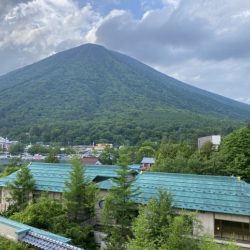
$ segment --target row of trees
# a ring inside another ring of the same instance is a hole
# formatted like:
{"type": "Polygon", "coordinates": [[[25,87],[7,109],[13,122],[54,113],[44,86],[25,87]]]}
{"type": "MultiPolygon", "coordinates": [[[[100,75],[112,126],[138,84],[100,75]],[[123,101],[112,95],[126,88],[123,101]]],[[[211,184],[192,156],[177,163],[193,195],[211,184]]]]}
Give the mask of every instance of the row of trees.
{"type": "MultiPolygon", "coordinates": [[[[27,153],[32,154],[30,155],[41,154],[45,155],[51,153],[58,154],[62,153],[69,154],[75,153],[75,151],[70,147],[65,147],[62,152],[61,149],[61,147],[57,145],[46,146],[38,144],[34,144],[28,148],[27,153]]],[[[25,152],[25,144],[18,142],[20,143],[12,144],[9,150],[9,153],[13,155],[17,155],[25,152]]]]}
{"type": "Polygon", "coordinates": [[[165,141],[159,144],[148,141],[145,141],[138,146],[130,146],[132,147],[124,146],[117,150],[112,148],[106,148],[102,153],[99,160],[104,164],[116,164],[119,160],[119,154],[126,154],[128,159],[128,164],[136,163],[140,163],[143,157],[156,157],[156,164],[153,169],[153,171],[173,172],[180,173],[208,174],[211,175],[228,175],[241,176],[245,181],[250,181],[250,152],[249,148],[250,142],[250,125],[234,131],[223,139],[218,151],[214,150],[212,143],[207,143],[198,151],[196,145],[193,145],[186,142],[176,143],[165,141]]]}
{"type": "Polygon", "coordinates": [[[157,160],[156,164],[153,170],[156,171],[172,172],[191,173],[201,174],[222,175],[228,175],[241,176],[245,181],[250,181],[250,152],[249,148],[250,142],[250,125],[233,132],[223,139],[218,151],[214,151],[211,143],[207,143],[200,151],[193,150],[191,146],[185,143],[178,144],[164,143],[161,144],[156,156],[157,160]]]}

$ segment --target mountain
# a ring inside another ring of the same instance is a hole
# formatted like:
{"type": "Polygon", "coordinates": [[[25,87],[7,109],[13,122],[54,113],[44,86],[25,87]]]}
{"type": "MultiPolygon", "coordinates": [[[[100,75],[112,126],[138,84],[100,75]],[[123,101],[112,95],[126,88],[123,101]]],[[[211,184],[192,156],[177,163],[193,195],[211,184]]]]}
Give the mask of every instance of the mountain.
{"type": "Polygon", "coordinates": [[[175,138],[178,133],[188,138],[192,130],[196,130],[195,134],[204,134],[210,132],[221,132],[222,128],[231,129],[238,126],[241,121],[250,120],[250,106],[191,86],[161,73],[130,57],[107,49],[101,46],[92,44],[86,44],[57,54],[43,60],[0,77],[0,134],[25,138],[25,133],[29,132],[34,140],[50,141],[54,140],[64,142],[68,141],[81,142],[90,142],[94,140],[113,140],[119,142],[129,140],[129,136],[136,136],[135,142],[144,138],[158,139],[175,131],[175,138]]]}

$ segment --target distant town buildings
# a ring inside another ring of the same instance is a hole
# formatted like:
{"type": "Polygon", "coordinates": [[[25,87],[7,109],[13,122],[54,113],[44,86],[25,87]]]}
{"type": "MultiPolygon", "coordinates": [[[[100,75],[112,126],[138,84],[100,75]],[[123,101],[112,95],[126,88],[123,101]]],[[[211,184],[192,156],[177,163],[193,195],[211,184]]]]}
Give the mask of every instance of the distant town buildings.
{"type": "Polygon", "coordinates": [[[113,146],[113,144],[102,143],[98,143],[100,144],[96,144],[94,147],[94,150],[101,151],[102,151],[107,147],[108,147],[112,148],[113,146]]]}
{"type": "Polygon", "coordinates": [[[0,137],[0,151],[4,152],[8,152],[12,144],[13,145],[19,142],[17,141],[11,141],[6,138],[0,137]]]}
{"type": "Polygon", "coordinates": [[[101,165],[101,163],[97,157],[83,157],[82,159],[81,157],[81,162],[86,165],[101,165]]]}
{"type": "Polygon", "coordinates": [[[209,135],[211,136],[207,136],[198,138],[198,150],[200,150],[206,143],[211,142],[213,144],[214,150],[218,150],[218,148],[221,142],[221,135],[209,135]]]}

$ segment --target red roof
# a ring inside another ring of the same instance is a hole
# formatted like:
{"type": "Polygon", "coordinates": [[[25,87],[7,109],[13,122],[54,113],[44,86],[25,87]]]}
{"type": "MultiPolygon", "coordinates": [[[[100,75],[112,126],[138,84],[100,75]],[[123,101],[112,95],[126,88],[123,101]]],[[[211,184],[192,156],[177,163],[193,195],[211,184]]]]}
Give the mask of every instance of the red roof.
{"type": "Polygon", "coordinates": [[[97,157],[85,157],[81,159],[81,161],[83,164],[90,165],[95,165],[97,163],[98,159],[97,157]]]}

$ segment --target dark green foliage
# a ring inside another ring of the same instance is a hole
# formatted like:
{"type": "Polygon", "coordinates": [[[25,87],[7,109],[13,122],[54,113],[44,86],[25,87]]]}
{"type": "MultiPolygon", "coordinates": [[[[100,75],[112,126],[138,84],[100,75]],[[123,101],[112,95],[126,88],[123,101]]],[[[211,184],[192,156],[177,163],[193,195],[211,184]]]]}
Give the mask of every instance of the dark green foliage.
{"type": "Polygon", "coordinates": [[[119,245],[119,249],[126,249],[126,242],[128,238],[131,234],[131,224],[133,219],[136,215],[135,205],[131,198],[134,196],[137,191],[132,189],[132,181],[131,177],[130,172],[127,166],[127,158],[125,154],[119,157],[120,161],[118,164],[122,166],[118,172],[118,178],[113,180],[116,185],[112,187],[108,195],[105,200],[105,205],[103,215],[103,221],[106,226],[106,230],[108,234],[107,241],[107,250],[115,250],[119,245]],[[113,224],[113,226],[109,226],[113,224]]]}
{"type": "Polygon", "coordinates": [[[46,147],[38,144],[34,144],[36,145],[32,145],[28,150],[28,153],[33,155],[38,154],[45,154],[49,153],[49,148],[46,147]]]}
{"type": "Polygon", "coordinates": [[[51,199],[45,197],[41,197],[36,203],[31,204],[24,209],[23,211],[16,213],[10,217],[12,218],[10,219],[16,220],[22,223],[26,224],[31,225],[38,228],[48,230],[52,228],[55,223],[56,218],[61,215],[65,212],[63,208],[62,204],[56,202],[51,199]]]}
{"type": "Polygon", "coordinates": [[[11,240],[6,239],[0,236],[0,250],[32,250],[32,249],[34,250],[34,248],[31,248],[21,243],[15,242],[11,240]]]}
{"type": "MultiPolygon", "coordinates": [[[[0,173],[0,177],[4,177],[7,176],[16,171],[19,170],[22,165],[22,160],[19,158],[11,158],[11,159],[4,167],[3,172],[0,173]]],[[[24,164],[23,166],[25,166],[24,164]]]]}
{"type": "Polygon", "coordinates": [[[88,250],[92,250],[96,249],[92,228],[90,225],[85,225],[81,224],[73,223],[68,220],[67,212],[62,204],[55,201],[49,198],[45,197],[41,197],[36,203],[30,204],[22,211],[14,214],[10,218],[28,225],[46,230],[72,239],[72,244],[81,247],[88,250]]]}
{"type": "Polygon", "coordinates": [[[224,138],[220,147],[219,151],[219,155],[221,162],[221,167],[224,174],[231,175],[239,176],[248,181],[250,181],[250,126],[248,126],[235,131],[224,138]]]}
{"type": "Polygon", "coordinates": [[[183,235],[190,235],[192,231],[192,224],[190,223],[191,217],[179,215],[174,217],[174,211],[172,207],[172,198],[170,194],[160,189],[158,197],[151,199],[145,207],[141,207],[138,217],[135,220],[133,224],[133,231],[134,237],[130,240],[128,249],[131,250],[137,249],[138,250],[148,249],[149,250],[159,249],[166,250],[172,250],[189,249],[195,250],[195,240],[188,237],[183,237],[183,235]]]}
{"type": "Polygon", "coordinates": [[[72,169],[69,180],[65,184],[66,188],[64,194],[65,203],[68,215],[69,220],[73,222],[84,222],[89,221],[93,219],[95,215],[95,206],[97,198],[97,189],[94,183],[86,179],[84,175],[84,168],[79,159],[74,159],[72,162],[72,169]]]}
{"type": "Polygon", "coordinates": [[[24,152],[24,145],[21,143],[16,143],[18,144],[11,145],[9,151],[9,153],[13,155],[17,155],[24,152]]]}
{"type": "Polygon", "coordinates": [[[213,152],[214,150],[212,142],[209,141],[207,142],[201,147],[200,151],[201,155],[202,155],[207,158],[209,158],[213,152]]]}
{"type": "Polygon", "coordinates": [[[140,208],[138,217],[134,220],[132,228],[133,236],[129,240],[127,249],[130,250],[181,250],[217,250],[221,249],[226,250],[240,250],[233,244],[227,246],[223,246],[215,243],[210,238],[204,237],[199,237],[196,239],[191,237],[193,229],[193,221],[197,226],[199,222],[195,220],[195,215],[189,214],[175,214],[172,205],[172,198],[170,194],[163,190],[160,190],[158,196],[150,200],[146,206],[140,208]]]}
{"type": "Polygon", "coordinates": [[[116,163],[118,156],[118,151],[108,146],[104,149],[99,157],[99,159],[102,164],[112,165],[116,163]]]}
{"type": "Polygon", "coordinates": [[[93,141],[110,142],[120,144],[133,145],[146,139],[154,141],[164,138],[177,141],[194,138],[198,135],[210,133],[219,133],[239,126],[240,122],[229,121],[235,119],[243,120],[250,119],[250,106],[195,88],[162,74],[131,58],[108,50],[100,46],[89,44],[60,53],[34,64],[0,77],[0,134],[17,138],[23,141],[36,141],[51,142],[56,141],[65,145],[74,144],[92,143],[93,141]]]}
{"type": "Polygon", "coordinates": [[[46,157],[45,162],[48,163],[59,163],[59,158],[58,160],[57,156],[53,150],[52,150],[48,153],[50,154],[46,157]]]}
{"type": "Polygon", "coordinates": [[[160,147],[157,153],[157,160],[155,165],[152,170],[155,171],[182,173],[206,174],[211,175],[218,175],[223,174],[222,167],[222,161],[217,151],[211,150],[210,144],[200,151],[198,152],[196,148],[188,144],[183,142],[178,144],[174,143],[169,143],[163,142],[160,147]]]}
{"type": "MultiPolygon", "coordinates": [[[[35,189],[35,181],[28,167],[24,166],[18,171],[16,175],[16,179],[8,184],[7,186],[10,191],[10,195],[11,195],[10,201],[14,203],[14,207],[17,211],[26,206],[28,203],[31,197],[30,196],[35,189]]],[[[13,208],[12,206],[11,209],[13,208]]]]}

